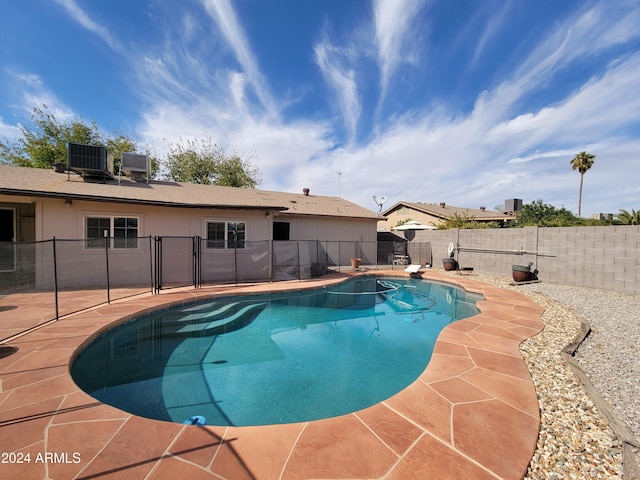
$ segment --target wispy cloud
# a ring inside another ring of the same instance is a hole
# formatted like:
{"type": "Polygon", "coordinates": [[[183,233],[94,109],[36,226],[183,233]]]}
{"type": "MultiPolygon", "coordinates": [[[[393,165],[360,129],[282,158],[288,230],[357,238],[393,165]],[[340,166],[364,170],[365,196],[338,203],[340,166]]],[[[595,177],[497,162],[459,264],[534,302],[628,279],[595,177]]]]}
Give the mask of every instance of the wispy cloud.
{"type": "Polygon", "coordinates": [[[278,110],[271,96],[265,79],[260,70],[258,62],[250,47],[246,36],[238,20],[231,4],[228,0],[202,0],[203,5],[210,16],[216,22],[229,44],[235,54],[237,60],[242,67],[243,72],[269,115],[275,118],[278,116],[278,110]]]}
{"type": "Polygon", "coordinates": [[[4,87],[18,92],[13,108],[21,110],[24,116],[28,116],[33,112],[33,108],[41,108],[45,104],[48,111],[61,121],[66,121],[76,117],[72,110],[63,103],[54,92],[47,87],[39,75],[32,73],[28,73],[18,72],[7,68],[3,68],[6,83],[4,87]]]}
{"type": "Polygon", "coordinates": [[[80,8],[74,0],[54,0],[64,8],[72,18],[86,29],[95,34],[101,39],[113,50],[117,52],[122,53],[124,50],[121,44],[111,35],[107,29],[101,26],[92,19],[89,16],[85,11],[80,8]]]}
{"type": "Polygon", "coordinates": [[[397,0],[391,1],[373,0],[375,36],[377,47],[377,54],[379,66],[381,73],[381,90],[380,103],[384,102],[391,77],[394,73],[399,63],[408,59],[411,55],[413,35],[410,27],[418,12],[424,4],[425,0],[397,0]]]}
{"type": "Polygon", "coordinates": [[[16,141],[21,135],[21,131],[19,127],[15,125],[6,124],[0,116],[0,141],[6,139],[10,142],[16,141]]]}
{"type": "Polygon", "coordinates": [[[338,105],[348,133],[349,144],[354,140],[356,133],[358,121],[361,111],[361,105],[359,97],[355,71],[351,68],[345,67],[340,57],[342,56],[338,48],[332,46],[328,39],[326,38],[314,47],[315,59],[317,64],[321,71],[324,78],[336,95],[338,105]]]}
{"type": "MultiPolygon", "coordinates": [[[[505,22],[507,22],[510,14],[515,4],[511,2],[498,2],[497,7],[493,1],[492,4],[494,8],[488,16],[486,8],[480,11],[484,19],[488,18],[476,44],[472,62],[475,64],[482,56],[491,40],[496,37],[499,32],[504,26],[505,22]]],[[[488,1],[485,6],[489,5],[488,1]]]]}

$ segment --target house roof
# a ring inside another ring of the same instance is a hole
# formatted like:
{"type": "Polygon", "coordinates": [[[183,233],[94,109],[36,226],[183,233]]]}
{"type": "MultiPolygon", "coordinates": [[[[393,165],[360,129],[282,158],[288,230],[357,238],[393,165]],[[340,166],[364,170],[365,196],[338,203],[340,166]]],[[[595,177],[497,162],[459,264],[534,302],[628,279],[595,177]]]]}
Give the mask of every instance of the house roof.
{"type": "Polygon", "coordinates": [[[402,208],[406,208],[437,217],[444,220],[452,218],[456,215],[461,216],[473,217],[476,221],[503,221],[515,218],[514,215],[500,211],[477,208],[471,208],[450,206],[443,202],[436,204],[437,203],[407,202],[402,201],[397,203],[382,213],[383,216],[387,216],[391,213],[402,208]]]}
{"type": "Polygon", "coordinates": [[[274,210],[284,214],[361,218],[379,220],[379,216],[367,209],[349,201],[338,197],[310,195],[242,188],[164,181],[139,182],[123,177],[121,181],[110,179],[98,182],[87,181],[75,173],[57,173],[52,170],[22,167],[7,165],[0,165],[0,194],[98,201],[104,202],[152,205],[169,207],[274,210]]]}

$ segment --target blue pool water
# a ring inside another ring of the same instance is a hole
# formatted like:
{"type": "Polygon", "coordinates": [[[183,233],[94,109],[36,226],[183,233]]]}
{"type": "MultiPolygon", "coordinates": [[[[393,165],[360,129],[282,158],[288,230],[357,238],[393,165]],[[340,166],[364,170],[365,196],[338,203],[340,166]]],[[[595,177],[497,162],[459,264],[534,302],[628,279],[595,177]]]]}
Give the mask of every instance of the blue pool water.
{"type": "Polygon", "coordinates": [[[439,332],[450,322],[477,314],[476,302],[481,297],[450,285],[408,278],[385,278],[369,276],[356,278],[335,287],[298,293],[230,297],[192,304],[147,315],[116,328],[99,338],[78,355],[71,369],[72,377],[81,388],[101,401],[140,416],[169,421],[241,426],[299,422],[341,415],[373,405],[395,394],[410,384],[423,372],[431,357],[434,344],[439,332]]]}

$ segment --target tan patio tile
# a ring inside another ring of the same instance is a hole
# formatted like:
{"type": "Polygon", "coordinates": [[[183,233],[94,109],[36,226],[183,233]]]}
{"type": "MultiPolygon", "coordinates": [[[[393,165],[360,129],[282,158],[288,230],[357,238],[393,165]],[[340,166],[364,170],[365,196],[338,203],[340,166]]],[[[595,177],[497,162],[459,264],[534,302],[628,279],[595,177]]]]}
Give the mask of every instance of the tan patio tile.
{"type": "Polygon", "coordinates": [[[456,321],[451,323],[447,326],[449,330],[457,331],[467,333],[473,331],[477,329],[481,326],[481,322],[476,321],[477,317],[473,317],[474,320],[465,319],[456,321]]]}
{"type": "Polygon", "coordinates": [[[448,355],[434,354],[426,370],[421,374],[420,379],[427,383],[446,379],[458,376],[474,368],[476,364],[467,356],[452,356],[448,355]]]}
{"type": "Polygon", "coordinates": [[[499,337],[515,341],[519,343],[520,339],[519,337],[508,330],[508,326],[511,325],[506,322],[501,322],[501,325],[491,324],[484,324],[474,331],[474,333],[478,333],[488,335],[499,337]]]}
{"type": "Polygon", "coordinates": [[[472,338],[484,349],[509,355],[516,357],[520,357],[520,341],[493,335],[485,332],[475,331],[468,334],[472,338]]]}
{"type": "Polygon", "coordinates": [[[40,369],[44,366],[59,366],[68,364],[68,359],[75,349],[68,348],[62,349],[48,349],[45,344],[37,350],[33,351],[21,357],[19,361],[14,362],[11,366],[11,368],[3,369],[2,375],[10,375],[13,373],[19,373],[36,369],[40,369]]]}
{"type": "Polygon", "coordinates": [[[77,391],[65,396],[61,404],[51,422],[53,425],[58,424],[78,422],[94,422],[102,420],[125,420],[132,416],[131,414],[100,402],[86,393],[78,389],[77,391]]]}
{"type": "Polygon", "coordinates": [[[72,423],[60,425],[52,425],[47,430],[46,451],[59,454],[64,457],[64,461],[54,462],[48,466],[51,478],[69,479],[73,478],[87,466],[123,425],[124,420],[106,420],[87,423],[72,423]]]}
{"type": "Polygon", "coordinates": [[[11,395],[7,398],[3,404],[3,408],[10,409],[15,408],[42,400],[57,398],[57,403],[60,404],[64,396],[77,390],[77,387],[69,375],[64,374],[53,377],[44,380],[29,384],[13,389],[11,395]]]}
{"type": "Polygon", "coordinates": [[[243,465],[248,471],[260,474],[261,478],[278,478],[298,438],[305,427],[305,423],[291,423],[293,424],[270,425],[255,427],[231,427],[227,429],[224,439],[225,443],[220,449],[211,467],[212,471],[229,478],[234,478],[228,474],[226,464],[241,461],[243,465]],[[231,455],[232,462],[228,461],[231,455]]]}
{"type": "Polygon", "coordinates": [[[438,341],[444,341],[450,343],[477,348],[481,348],[480,344],[465,332],[457,330],[452,328],[448,328],[451,324],[441,332],[438,338],[438,341]]]}
{"type": "MultiPolygon", "coordinates": [[[[23,449],[12,450],[11,452],[22,455],[22,463],[15,462],[15,463],[10,462],[0,465],[0,473],[3,479],[38,480],[47,479],[46,471],[47,465],[41,461],[36,461],[38,453],[41,454],[46,451],[44,440],[30,445],[23,449]],[[29,454],[29,462],[24,459],[29,454]]],[[[1,435],[3,430],[0,430],[1,435]]],[[[3,452],[8,451],[3,449],[3,452]]],[[[0,440],[0,447],[2,443],[0,440]]]]}
{"type": "Polygon", "coordinates": [[[197,465],[208,468],[218,451],[218,449],[223,442],[224,433],[226,429],[222,427],[216,428],[212,427],[184,426],[178,435],[177,439],[171,446],[169,450],[171,454],[179,457],[197,465]]]}
{"type": "Polygon", "coordinates": [[[517,409],[537,418],[539,411],[539,407],[534,387],[530,380],[522,380],[495,372],[481,368],[476,368],[461,375],[461,378],[517,409]]]}
{"type": "Polygon", "coordinates": [[[420,381],[416,381],[411,385],[401,392],[387,400],[383,403],[412,421],[439,438],[449,443],[451,439],[451,432],[450,427],[451,423],[452,405],[445,399],[429,386],[420,381]]]}
{"type": "Polygon", "coordinates": [[[482,350],[470,347],[469,352],[472,359],[477,366],[492,371],[522,379],[531,381],[530,373],[521,357],[494,352],[492,351],[482,350]]]}
{"type": "Polygon", "coordinates": [[[457,356],[467,357],[468,353],[465,347],[461,345],[445,341],[439,338],[434,346],[433,353],[436,354],[448,355],[457,356]]]}
{"type": "MultiPolygon", "coordinates": [[[[3,377],[2,384],[4,389],[9,390],[39,382],[46,379],[57,376],[64,375],[68,372],[68,366],[64,365],[53,365],[51,366],[45,366],[10,372],[3,372],[3,377]]],[[[18,364],[17,367],[22,369],[22,365],[18,364]]]]}
{"type": "Polygon", "coordinates": [[[454,404],[472,402],[482,401],[494,398],[494,397],[486,392],[459,378],[453,378],[437,382],[432,382],[428,385],[436,391],[450,402],[454,404]]]}
{"type": "Polygon", "coordinates": [[[9,452],[19,450],[42,441],[44,437],[43,433],[60,404],[61,399],[53,398],[41,401],[32,401],[27,404],[22,403],[15,408],[9,408],[3,403],[0,412],[0,452],[9,452]]]}
{"type": "Polygon", "coordinates": [[[423,434],[423,431],[416,426],[394,412],[383,404],[377,404],[364,410],[358,411],[355,415],[364,423],[390,448],[398,455],[404,455],[415,441],[423,434]]]}
{"type": "Polygon", "coordinates": [[[108,475],[110,480],[120,478],[129,480],[144,479],[164,453],[179,431],[183,426],[166,422],[159,422],[132,416],[125,423],[122,427],[111,439],[99,456],[92,461],[82,472],[82,476],[99,478],[108,475]]]}
{"type": "Polygon", "coordinates": [[[528,462],[532,455],[535,448],[540,421],[498,400],[491,400],[483,402],[455,405],[453,416],[454,444],[457,450],[504,478],[522,478],[525,474],[528,462]],[[500,444],[500,448],[495,447],[500,444]]]}
{"type": "Polygon", "coordinates": [[[180,479],[195,480],[211,480],[212,476],[211,472],[195,465],[182,461],[178,458],[168,457],[169,458],[164,458],[155,466],[153,471],[147,478],[147,480],[176,480],[180,479]]]}
{"type": "Polygon", "coordinates": [[[385,479],[389,480],[496,480],[495,476],[463,455],[426,433],[409,453],[401,460],[397,466],[385,479]]]}
{"type": "Polygon", "coordinates": [[[378,478],[385,474],[397,460],[397,455],[381,442],[374,434],[353,415],[348,415],[309,423],[301,435],[292,452],[281,479],[286,480],[306,478],[349,479],[378,478]]]}

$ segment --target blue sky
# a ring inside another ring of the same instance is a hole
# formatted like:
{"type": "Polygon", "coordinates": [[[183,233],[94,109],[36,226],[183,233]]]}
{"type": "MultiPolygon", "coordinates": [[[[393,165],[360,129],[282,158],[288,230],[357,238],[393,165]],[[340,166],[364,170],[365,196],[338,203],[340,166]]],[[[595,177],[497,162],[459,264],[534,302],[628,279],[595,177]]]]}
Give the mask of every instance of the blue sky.
{"type": "Polygon", "coordinates": [[[640,209],[640,0],[388,0],[359,1],[242,0],[232,1],[198,0],[167,1],[23,0],[0,3],[0,137],[15,139],[18,124],[27,124],[33,108],[44,104],[61,119],[95,120],[104,132],[139,133],[141,142],[161,157],[169,140],[210,138],[256,162],[263,176],[262,189],[298,192],[309,186],[312,194],[339,195],[377,212],[372,195],[387,195],[389,207],[399,201],[445,203],[456,206],[493,208],[511,198],[522,198],[526,204],[538,199],[577,212],[580,173],[571,169],[570,160],[582,149],[596,155],[595,165],[584,177],[582,214],[640,209]]]}

